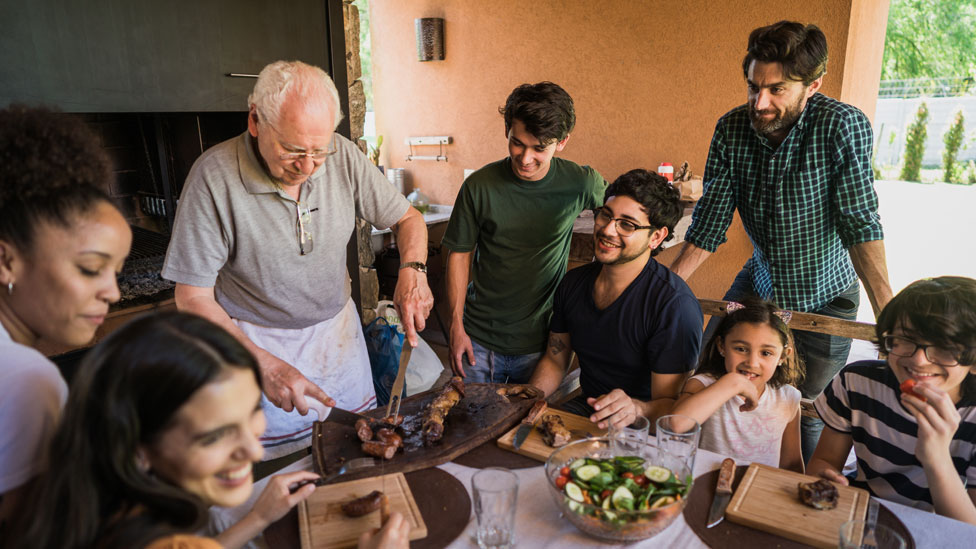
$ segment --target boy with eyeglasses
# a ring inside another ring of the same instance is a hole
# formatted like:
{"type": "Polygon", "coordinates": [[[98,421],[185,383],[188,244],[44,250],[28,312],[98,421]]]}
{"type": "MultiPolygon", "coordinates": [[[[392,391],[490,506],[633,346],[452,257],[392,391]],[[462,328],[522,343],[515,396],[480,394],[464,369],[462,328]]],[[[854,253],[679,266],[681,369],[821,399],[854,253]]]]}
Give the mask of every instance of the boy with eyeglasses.
{"type": "Polygon", "coordinates": [[[446,283],[450,310],[449,351],[452,370],[470,382],[526,383],[545,345],[553,293],[566,270],[574,221],[583,210],[598,207],[607,183],[594,169],[553,156],[565,148],[576,121],[573,100],[563,88],[549,81],[518,86],[499,110],[504,119],[509,156],[478,169],[462,183],[442,244],[452,252],[448,256],[446,283]]]}
{"type": "Polygon", "coordinates": [[[569,411],[588,417],[600,427],[630,425],[638,414],[653,421],[670,412],[681,387],[694,368],[699,354],[703,322],[701,307],[684,280],[654,259],[672,235],[682,212],[678,191],[665,179],[656,173],[638,169],[625,173],[606,189],[603,207],[594,211],[594,249],[596,261],[568,272],[556,291],[547,351],[537,365],[530,383],[550,394],[560,385],[575,350],[579,360],[582,395],[563,406],[569,411]]]}
{"type": "Polygon", "coordinates": [[[887,354],[886,361],[862,361],[847,365],[814,403],[828,429],[824,429],[807,471],[843,485],[862,487],[879,497],[907,505],[932,510],[941,515],[976,525],[976,336],[976,280],[950,276],[916,281],[893,298],[881,312],[876,328],[881,350],[887,354]],[[857,459],[857,473],[849,477],[839,474],[853,445],[857,459]]]}

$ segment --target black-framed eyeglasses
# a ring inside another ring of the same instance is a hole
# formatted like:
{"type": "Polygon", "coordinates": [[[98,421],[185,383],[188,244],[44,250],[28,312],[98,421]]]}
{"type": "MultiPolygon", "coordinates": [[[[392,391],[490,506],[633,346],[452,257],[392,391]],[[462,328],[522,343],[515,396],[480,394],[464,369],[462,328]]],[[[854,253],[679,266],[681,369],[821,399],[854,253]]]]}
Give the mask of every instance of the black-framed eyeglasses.
{"type": "Polygon", "coordinates": [[[600,227],[604,227],[612,221],[615,222],[615,228],[617,233],[622,236],[629,236],[638,230],[654,230],[658,227],[651,225],[641,226],[623,218],[615,218],[611,216],[609,212],[602,208],[597,208],[593,210],[595,224],[600,227]]]}
{"type": "Polygon", "coordinates": [[[908,339],[901,336],[889,335],[883,336],[883,347],[887,353],[895,356],[904,357],[912,357],[916,353],[918,349],[922,349],[927,360],[937,365],[950,367],[959,365],[962,351],[955,349],[949,349],[930,344],[923,345],[908,339]]]}
{"type": "Polygon", "coordinates": [[[311,221],[310,211],[307,205],[303,205],[300,201],[296,203],[297,217],[297,229],[300,247],[300,251],[301,255],[306,255],[312,252],[313,248],[313,241],[311,233],[308,229],[311,221]]]}

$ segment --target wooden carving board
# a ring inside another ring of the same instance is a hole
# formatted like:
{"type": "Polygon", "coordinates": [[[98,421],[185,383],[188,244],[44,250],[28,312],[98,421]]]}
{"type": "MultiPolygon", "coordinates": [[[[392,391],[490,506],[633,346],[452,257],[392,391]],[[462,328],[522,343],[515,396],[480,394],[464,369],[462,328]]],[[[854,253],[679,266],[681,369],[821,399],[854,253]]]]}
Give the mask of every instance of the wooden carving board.
{"type": "Polygon", "coordinates": [[[383,491],[389,498],[391,511],[400,512],[411,525],[409,540],[421,539],[427,536],[427,528],[405,478],[401,472],[388,475],[367,478],[320,487],[306,500],[299,503],[299,529],[302,549],[333,549],[355,547],[359,537],[362,533],[379,528],[381,519],[379,511],[361,517],[351,518],[345,515],[340,508],[343,503],[368,494],[375,490],[383,491]]]}
{"type": "MultiPolygon", "coordinates": [[[[394,458],[377,466],[360,469],[344,474],[341,479],[345,480],[398,472],[410,472],[442,464],[500,435],[523,419],[529,409],[542,395],[541,391],[531,386],[525,386],[528,393],[525,398],[518,396],[507,397],[497,394],[498,389],[513,385],[473,383],[466,386],[465,395],[447,414],[443,438],[430,446],[424,446],[420,439],[424,408],[440,393],[440,387],[403,399],[400,412],[405,418],[402,431],[410,434],[404,439],[404,449],[397,453],[394,458]]],[[[352,424],[334,422],[328,419],[323,422],[315,422],[313,430],[313,457],[316,473],[327,475],[338,469],[343,461],[366,456],[361,449],[361,443],[352,424]]],[[[386,409],[376,409],[363,414],[375,418],[382,418],[386,409]]]]}
{"type": "MultiPolygon", "coordinates": [[[[514,447],[513,441],[518,425],[498,439],[497,443],[499,447],[545,462],[556,449],[546,444],[538,427],[535,427],[517,451],[514,447]]],[[[590,433],[595,436],[605,436],[607,430],[601,430],[587,418],[560,410],[550,409],[543,415],[553,413],[559,415],[569,431],[582,431],[590,433]]],[[[574,435],[572,441],[578,440],[582,437],[574,435]]]]}
{"type": "Polygon", "coordinates": [[[836,508],[829,510],[818,510],[801,503],[798,494],[798,484],[820,480],[815,477],[754,463],[748,468],[726,510],[726,518],[731,521],[816,547],[837,548],[840,527],[846,520],[863,520],[869,500],[869,493],[862,489],[838,485],[839,500],[836,508]]]}

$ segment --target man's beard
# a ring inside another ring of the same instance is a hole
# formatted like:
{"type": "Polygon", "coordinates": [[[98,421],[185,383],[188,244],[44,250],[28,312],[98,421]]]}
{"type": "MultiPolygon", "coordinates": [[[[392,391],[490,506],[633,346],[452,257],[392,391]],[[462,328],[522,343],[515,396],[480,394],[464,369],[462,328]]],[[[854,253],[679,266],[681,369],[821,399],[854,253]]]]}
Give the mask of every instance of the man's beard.
{"type": "Polygon", "coordinates": [[[637,246],[626,246],[619,248],[620,252],[616,258],[610,261],[603,261],[598,256],[597,260],[606,265],[618,265],[625,264],[640,258],[647,249],[647,242],[644,242],[643,245],[637,246]]]}
{"type": "Polygon", "coordinates": [[[790,128],[799,118],[805,105],[801,95],[794,104],[788,106],[782,114],[779,114],[771,120],[766,121],[760,118],[758,113],[751,104],[748,111],[753,129],[758,133],[762,135],[768,135],[781,130],[790,128]]]}

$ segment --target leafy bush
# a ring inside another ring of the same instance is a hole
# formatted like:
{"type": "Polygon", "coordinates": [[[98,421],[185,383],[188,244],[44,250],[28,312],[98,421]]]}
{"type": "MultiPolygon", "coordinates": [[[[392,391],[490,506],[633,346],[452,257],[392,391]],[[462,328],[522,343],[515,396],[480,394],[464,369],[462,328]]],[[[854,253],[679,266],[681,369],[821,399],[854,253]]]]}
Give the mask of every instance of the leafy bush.
{"type": "Polygon", "coordinates": [[[927,127],[929,112],[926,102],[922,102],[917,111],[915,119],[908,127],[906,137],[906,144],[903,168],[899,177],[902,181],[920,181],[920,173],[927,134],[927,127]]]}
{"type": "Polygon", "coordinates": [[[964,117],[961,109],[955,115],[953,122],[948,131],[944,134],[943,139],[945,146],[943,154],[944,181],[952,183],[957,183],[961,182],[962,176],[962,167],[957,161],[957,156],[964,137],[964,117]]]}
{"type": "Polygon", "coordinates": [[[968,184],[972,185],[976,183],[976,163],[972,160],[968,160],[968,184]]]}

